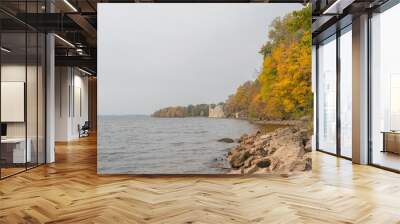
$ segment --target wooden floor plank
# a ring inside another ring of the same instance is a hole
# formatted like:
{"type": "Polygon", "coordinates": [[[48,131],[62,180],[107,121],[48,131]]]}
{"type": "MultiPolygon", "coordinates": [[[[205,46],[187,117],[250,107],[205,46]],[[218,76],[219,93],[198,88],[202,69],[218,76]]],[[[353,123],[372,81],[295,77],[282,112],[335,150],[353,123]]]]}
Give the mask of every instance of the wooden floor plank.
{"type": "Polygon", "coordinates": [[[96,140],[94,136],[76,141],[56,145],[56,163],[42,166],[0,181],[0,223],[400,223],[400,175],[368,166],[355,165],[348,161],[318,152],[313,152],[313,171],[285,178],[276,176],[236,177],[173,176],[143,177],[122,175],[112,176],[97,176],[96,171],[96,140]]]}

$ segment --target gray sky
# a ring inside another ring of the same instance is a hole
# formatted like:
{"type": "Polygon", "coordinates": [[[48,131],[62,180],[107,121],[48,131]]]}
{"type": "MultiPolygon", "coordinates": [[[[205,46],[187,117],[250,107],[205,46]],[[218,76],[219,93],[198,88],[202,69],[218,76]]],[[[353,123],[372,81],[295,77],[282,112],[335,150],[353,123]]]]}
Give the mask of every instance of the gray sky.
{"type": "Polygon", "coordinates": [[[100,115],[111,114],[150,114],[161,107],[206,103],[216,103],[224,101],[229,95],[234,93],[237,87],[247,80],[257,78],[256,70],[260,70],[262,63],[262,57],[258,52],[267,39],[268,28],[273,19],[301,8],[301,4],[136,4],[119,4],[105,3],[100,5],[98,13],[98,107],[100,115]]]}

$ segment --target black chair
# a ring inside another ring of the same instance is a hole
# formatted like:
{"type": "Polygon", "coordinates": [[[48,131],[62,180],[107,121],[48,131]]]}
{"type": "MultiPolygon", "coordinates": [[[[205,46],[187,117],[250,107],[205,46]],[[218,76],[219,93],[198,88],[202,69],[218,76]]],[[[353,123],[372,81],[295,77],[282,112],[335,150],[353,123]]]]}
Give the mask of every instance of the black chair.
{"type": "Polygon", "coordinates": [[[89,121],[85,121],[84,125],[80,127],[80,125],[78,125],[79,133],[79,138],[83,137],[87,137],[89,134],[90,126],[89,121]]]}

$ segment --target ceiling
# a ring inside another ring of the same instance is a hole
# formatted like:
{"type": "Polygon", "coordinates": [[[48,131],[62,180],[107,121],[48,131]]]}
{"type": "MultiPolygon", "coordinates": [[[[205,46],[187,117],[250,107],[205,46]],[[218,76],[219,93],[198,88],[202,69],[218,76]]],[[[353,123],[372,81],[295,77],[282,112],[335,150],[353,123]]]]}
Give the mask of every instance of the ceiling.
{"type": "MultiPolygon", "coordinates": [[[[308,0],[232,0],[225,1],[221,0],[205,0],[201,1],[197,0],[119,0],[21,0],[1,0],[0,5],[0,19],[1,29],[3,33],[9,33],[6,38],[12,38],[13,35],[18,36],[17,32],[23,32],[27,29],[31,31],[46,32],[53,32],[57,34],[55,39],[56,49],[56,65],[63,66],[78,66],[96,74],[97,61],[97,4],[100,3],[247,3],[251,2],[258,3],[262,2],[271,3],[307,3],[308,0]]],[[[19,36],[15,40],[20,41],[19,36]]],[[[19,53],[15,50],[15,54],[19,53]]]]}
{"type": "Polygon", "coordinates": [[[339,30],[352,23],[352,18],[368,11],[372,11],[389,1],[390,0],[312,0],[313,15],[312,22],[313,43],[316,44],[320,41],[330,36],[339,30]]]}

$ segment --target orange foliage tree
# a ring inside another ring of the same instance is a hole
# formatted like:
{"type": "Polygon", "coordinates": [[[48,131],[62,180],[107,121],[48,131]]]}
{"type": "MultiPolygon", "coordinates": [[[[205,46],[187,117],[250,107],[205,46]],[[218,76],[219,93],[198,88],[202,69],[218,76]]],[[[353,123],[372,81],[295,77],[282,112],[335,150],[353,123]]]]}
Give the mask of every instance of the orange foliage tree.
{"type": "Polygon", "coordinates": [[[234,95],[230,96],[225,105],[226,110],[228,115],[238,112],[245,113],[247,117],[261,119],[295,119],[312,114],[311,73],[311,11],[310,7],[306,7],[301,10],[292,12],[283,18],[278,18],[272,23],[269,35],[269,40],[261,49],[260,53],[264,55],[264,61],[261,73],[255,81],[249,81],[239,87],[234,95]]]}

